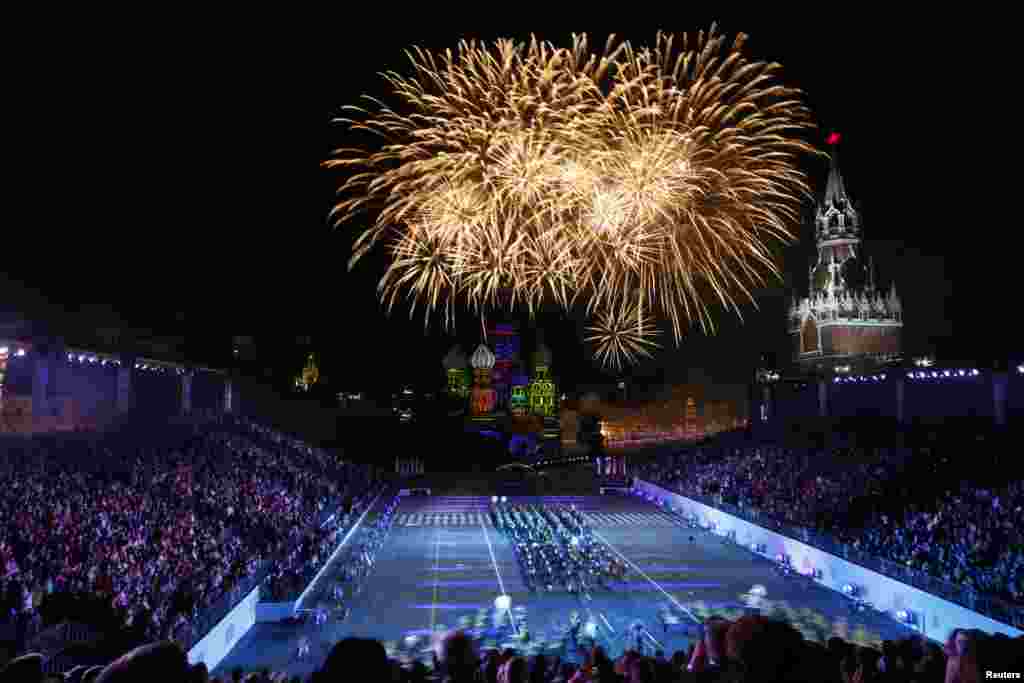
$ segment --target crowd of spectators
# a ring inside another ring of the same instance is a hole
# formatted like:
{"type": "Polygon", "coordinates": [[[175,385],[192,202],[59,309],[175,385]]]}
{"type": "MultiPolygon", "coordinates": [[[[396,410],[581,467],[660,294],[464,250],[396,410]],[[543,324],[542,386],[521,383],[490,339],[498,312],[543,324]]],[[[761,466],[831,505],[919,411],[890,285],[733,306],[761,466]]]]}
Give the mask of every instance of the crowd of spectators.
{"type": "MultiPolygon", "coordinates": [[[[310,592],[303,602],[307,609],[311,607],[319,611],[332,612],[343,621],[349,612],[345,601],[361,593],[364,580],[368,575],[375,561],[376,555],[383,546],[394,522],[394,514],[399,502],[399,496],[384,498],[376,505],[340,552],[335,565],[316,585],[311,585],[310,592]]],[[[314,576],[305,582],[308,586],[314,576]]]]}
{"type": "Polygon", "coordinates": [[[988,486],[971,481],[972,474],[929,451],[914,454],[904,450],[860,452],[853,450],[840,454],[812,453],[772,445],[691,450],[636,467],[635,475],[684,495],[736,506],[765,524],[781,522],[832,538],[840,544],[968,589],[971,595],[995,597],[1017,606],[1024,605],[1024,531],[1018,523],[1024,514],[1024,483],[1009,476],[1003,486],[988,486]],[[959,480],[957,487],[943,488],[947,468],[959,480]]]}
{"type": "Polygon", "coordinates": [[[299,541],[287,555],[275,563],[261,591],[261,601],[280,602],[296,599],[316,575],[359,518],[385,488],[383,481],[378,483],[345,499],[336,510],[321,524],[307,529],[299,541]]]}
{"type": "Polygon", "coordinates": [[[175,638],[187,646],[203,635],[193,628],[203,610],[234,595],[245,580],[277,557],[292,557],[295,568],[318,554],[324,539],[318,535],[322,515],[335,500],[351,508],[352,500],[369,489],[372,476],[367,468],[339,462],[335,456],[240,418],[222,416],[211,422],[167,425],[160,432],[123,430],[101,434],[53,435],[5,443],[0,494],[0,589],[4,617],[13,615],[23,638],[42,626],[40,615],[53,597],[101,597],[128,627],[148,639],[175,638]]]}
{"type": "Polygon", "coordinates": [[[123,681],[172,680],[190,683],[326,683],[360,681],[379,683],[656,683],[950,683],[969,683],[990,679],[989,673],[1013,673],[1022,671],[1024,639],[969,631],[954,631],[943,646],[916,636],[896,641],[885,641],[880,649],[855,645],[835,636],[824,643],[808,641],[789,624],[759,616],[745,616],[735,620],[715,619],[705,623],[702,634],[688,649],[668,655],[661,651],[646,655],[630,649],[614,661],[598,646],[587,652],[581,664],[541,655],[522,657],[515,649],[481,650],[478,641],[461,631],[449,632],[438,648],[431,666],[418,662],[407,668],[389,659],[380,641],[350,637],[335,644],[322,667],[304,680],[266,669],[247,673],[239,668],[224,676],[212,677],[203,665],[189,666],[182,648],[174,642],[153,643],[131,652],[108,665],[88,669],[81,667],[60,678],[43,678],[41,656],[31,654],[9,664],[0,674],[25,683],[114,683],[123,681]]]}

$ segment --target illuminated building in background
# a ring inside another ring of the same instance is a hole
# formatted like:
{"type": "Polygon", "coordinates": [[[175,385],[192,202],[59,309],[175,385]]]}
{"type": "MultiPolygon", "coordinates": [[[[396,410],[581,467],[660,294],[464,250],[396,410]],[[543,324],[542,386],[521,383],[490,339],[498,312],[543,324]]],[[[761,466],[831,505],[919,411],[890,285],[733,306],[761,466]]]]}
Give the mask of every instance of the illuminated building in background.
{"type": "Polygon", "coordinates": [[[298,390],[303,391],[308,391],[320,380],[320,375],[317,363],[316,364],[315,354],[309,353],[306,364],[295,380],[295,385],[298,390]]]}
{"type": "Polygon", "coordinates": [[[533,378],[529,390],[529,398],[530,410],[532,414],[548,417],[554,417],[557,413],[556,388],[549,374],[549,370],[551,362],[551,353],[542,343],[534,355],[534,367],[533,378]]]}
{"type": "Polygon", "coordinates": [[[442,362],[446,372],[447,392],[451,398],[462,399],[468,399],[473,375],[465,356],[457,346],[453,346],[442,362]]]}
{"type": "MultiPolygon", "coordinates": [[[[744,427],[747,423],[747,408],[750,403],[745,386],[715,385],[710,389],[689,384],[663,387],[654,391],[648,399],[627,401],[605,399],[594,393],[584,395],[577,404],[569,404],[577,424],[582,424],[586,416],[599,416],[604,443],[608,449],[658,444],[664,442],[699,440],[712,433],[744,427]]],[[[572,427],[563,421],[563,446],[582,446],[578,437],[571,439],[572,427]]],[[[618,395],[610,389],[607,396],[618,395]]]]}
{"type": "MultiPolygon", "coordinates": [[[[865,371],[899,360],[901,355],[902,305],[894,284],[886,293],[876,287],[873,263],[865,258],[862,248],[862,228],[860,215],[847,193],[838,167],[837,153],[833,151],[830,172],[824,197],[818,206],[816,216],[817,261],[809,271],[809,296],[793,301],[789,314],[789,326],[794,361],[805,370],[813,369],[831,374],[837,366],[856,372],[865,371]]],[[[838,143],[838,136],[833,136],[829,144],[838,143]]]]}
{"type": "Polygon", "coordinates": [[[474,385],[470,397],[470,413],[477,416],[490,414],[494,411],[496,403],[496,391],[491,385],[491,373],[495,363],[495,355],[486,345],[480,344],[474,352],[470,360],[474,373],[474,385]]]}
{"type": "Polygon", "coordinates": [[[467,362],[457,347],[448,352],[443,362],[448,396],[463,406],[457,410],[452,404],[449,416],[463,416],[465,430],[500,440],[513,457],[536,457],[543,453],[548,455],[555,454],[560,449],[561,437],[557,391],[552,375],[551,354],[542,344],[533,358],[535,368],[528,376],[521,357],[521,348],[518,328],[515,324],[499,323],[488,328],[487,334],[468,359],[471,370],[470,381],[464,382],[463,367],[467,362]]]}
{"type": "Polygon", "coordinates": [[[688,438],[694,438],[698,431],[698,424],[697,407],[694,398],[688,396],[685,406],[685,431],[688,438]]]}
{"type": "Polygon", "coordinates": [[[526,386],[518,385],[512,387],[512,393],[510,401],[510,411],[513,416],[522,417],[528,414],[529,408],[529,398],[526,386]]]}
{"type": "Polygon", "coordinates": [[[507,409],[511,400],[512,388],[521,382],[522,370],[520,362],[520,338],[518,328],[514,323],[500,323],[491,327],[488,331],[488,341],[493,344],[495,360],[491,375],[491,382],[495,392],[495,408],[501,410],[507,409]]]}

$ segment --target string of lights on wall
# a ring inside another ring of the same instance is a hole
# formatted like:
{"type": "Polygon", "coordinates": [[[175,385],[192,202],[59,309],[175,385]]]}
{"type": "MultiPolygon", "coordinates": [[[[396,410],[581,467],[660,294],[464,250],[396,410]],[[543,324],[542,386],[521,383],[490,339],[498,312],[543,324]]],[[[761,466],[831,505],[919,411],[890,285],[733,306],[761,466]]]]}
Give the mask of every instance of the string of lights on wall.
{"type": "Polygon", "coordinates": [[[837,377],[832,381],[835,383],[857,383],[878,382],[883,381],[887,378],[887,374],[879,374],[881,375],[837,377]]]}
{"type": "Polygon", "coordinates": [[[926,371],[908,372],[907,377],[911,379],[938,379],[968,377],[977,377],[981,373],[976,369],[967,370],[961,369],[959,370],[947,370],[924,372],[926,371]]]}
{"type": "Polygon", "coordinates": [[[0,346],[0,355],[7,356],[8,354],[12,357],[20,358],[26,356],[27,352],[26,348],[4,346],[0,346]]]}
{"type": "MultiPolygon", "coordinates": [[[[223,374],[218,371],[205,368],[188,368],[159,362],[148,359],[137,360],[133,365],[134,370],[173,375],[184,375],[190,372],[205,372],[217,374],[223,374]]],[[[93,365],[101,367],[108,367],[119,368],[124,364],[119,358],[92,353],[84,353],[76,351],[66,353],[66,360],[68,364],[84,366],[93,365]]]]}
{"type": "MultiPolygon", "coordinates": [[[[918,371],[907,371],[906,378],[913,380],[920,380],[973,378],[982,375],[978,369],[948,369],[946,370],[918,371]]],[[[878,375],[839,377],[833,379],[833,383],[867,383],[883,381],[887,379],[887,374],[878,375]]],[[[1018,373],[1024,374],[1024,364],[1017,368],[1018,373]]]]}

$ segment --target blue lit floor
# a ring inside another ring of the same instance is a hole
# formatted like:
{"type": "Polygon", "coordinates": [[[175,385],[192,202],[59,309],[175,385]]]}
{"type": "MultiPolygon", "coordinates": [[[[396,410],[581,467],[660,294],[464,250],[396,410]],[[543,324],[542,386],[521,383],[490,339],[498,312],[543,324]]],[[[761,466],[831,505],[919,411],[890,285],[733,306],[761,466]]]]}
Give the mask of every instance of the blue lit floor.
{"type": "MultiPolygon", "coordinates": [[[[587,601],[564,593],[534,594],[525,589],[511,546],[494,528],[473,513],[484,499],[465,500],[433,498],[409,500],[399,508],[397,517],[420,525],[394,527],[345,623],[330,622],[323,627],[257,624],[232,651],[215,673],[222,673],[238,666],[248,671],[266,667],[304,676],[320,666],[333,643],[347,636],[371,637],[401,650],[407,635],[422,638],[414,650],[423,653],[434,630],[458,627],[462,618],[474,623],[479,610],[492,611],[494,600],[503,590],[511,596],[513,609],[522,606],[532,643],[547,643],[546,652],[575,660],[575,653],[560,648],[571,611],[601,625],[599,641],[613,656],[620,655],[627,643],[624,634],[634,621],[644,622],[667,655],[690,644],[689,636],[681,628],[665,633],[657,616],[660,608],[673,602],[702,617],[712,612],[735,618],[743,607],[740,596],[757,583],[767,587],[767,599],[803,630],[831,635],[836,631],[850,639],[894,638],[907,635],[907,629],[879,614],[852,615],[844,599],[829,590],[781,578],[771,571],[771,562],[705,533],[669,524],[652,506],[630,498],[595,497],[574,499],[594,523],[596,532],[632,566],[626,581],[609,592],[593,593],[587,601]],[[308,635],[313,645],[310,657],[299,662],[294,658],[300,636],[308,635]]],[[[503,638],[490,644],[501,646],[507,641],[503,638]]],[[[690,620],[677,608],[684,624],[690,620]]]]}

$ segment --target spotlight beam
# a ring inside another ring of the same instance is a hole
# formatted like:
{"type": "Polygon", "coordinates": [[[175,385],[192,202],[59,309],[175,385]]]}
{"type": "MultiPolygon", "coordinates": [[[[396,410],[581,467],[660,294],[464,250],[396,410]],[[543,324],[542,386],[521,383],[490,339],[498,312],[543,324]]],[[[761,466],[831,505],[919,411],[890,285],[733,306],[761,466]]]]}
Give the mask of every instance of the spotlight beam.
{"type": "MultiPolygon", "coordinates": [[[[489,536],[485,525],[481,517],[480,523],[485,539],[500,588],[501,595],[508,595],[504,585],[489,536]]],[[[518,629],[510,607],[508,611],[511,623],[513,627],[513,631],[518,635],[518,629]]]]}

